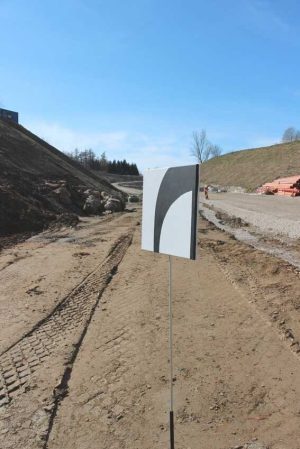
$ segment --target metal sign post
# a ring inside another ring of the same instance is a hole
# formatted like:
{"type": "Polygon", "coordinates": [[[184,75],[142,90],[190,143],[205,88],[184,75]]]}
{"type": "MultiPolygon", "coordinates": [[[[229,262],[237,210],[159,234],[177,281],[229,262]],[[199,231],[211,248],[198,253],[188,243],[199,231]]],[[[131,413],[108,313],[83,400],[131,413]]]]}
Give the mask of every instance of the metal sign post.
{"type": "Polygon", "coordinates": [[[174,434],[173,372],[173,324],[172,301],[172,256],[181,257],[192,260],[196,260],[199,180],[199,164],[186,166],[172,167],[162,169],[146,170],[143,179],[143,209],[142,232],[142,249],[148,251],[169,255],[169,347],[170,381],[170,449],[175,449],[174,434]]]}
{"type": "Polygon", "coordinates": [[[172,299],[172,259],[169,255],[169,352],[170,374],[170,416],[169,420],[170,428],[170,449],[175,449],[174,434],[174,405],[173,382],[173,322],[172,299]]]}

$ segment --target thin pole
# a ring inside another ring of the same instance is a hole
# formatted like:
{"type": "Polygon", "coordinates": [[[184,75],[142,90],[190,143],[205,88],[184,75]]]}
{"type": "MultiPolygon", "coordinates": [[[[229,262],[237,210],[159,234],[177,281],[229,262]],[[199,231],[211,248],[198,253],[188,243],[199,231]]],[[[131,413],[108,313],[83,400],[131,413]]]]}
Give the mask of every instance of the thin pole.
{"type": "Polygon", "coordinates": [[[173,408],[174,404],[173,385],[173,322],[172,299],[172,259],[169,255],[169,349],[170,371],[170,449],[175,449],[174,434],[174,412],[173,408]]]}

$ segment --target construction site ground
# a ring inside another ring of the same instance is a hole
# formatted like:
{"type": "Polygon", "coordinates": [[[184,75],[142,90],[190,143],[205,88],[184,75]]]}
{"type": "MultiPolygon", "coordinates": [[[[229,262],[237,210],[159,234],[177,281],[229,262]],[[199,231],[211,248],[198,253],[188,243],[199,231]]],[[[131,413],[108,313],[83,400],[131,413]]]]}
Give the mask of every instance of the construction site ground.
{"type": "MultiPolygon", "coordinates": [[[[0,252],[0,369],[0,449],[164,449],[168,447],[169,368],[168,363],[168,257],[140,250],[141,212],[140,207],[122,214],[82,219],[77,227],[45,232],[0,252]]],[[[176,449],[231,449],[256,440],[269,449],[300,449],[300,271],[285,261],[248,246],[201,217],[198,230],[199,256],[196,262],[174,258],[173,269],[174,316],[174,372],[176,449]]]]}
{"type": "Polygon", "coordinates": [[[269,234],[278,235],[294,238],[300,238],[300,197],[292,197],[272,195],[245,194],[237,193],[220,193],[222,194],[209,193],[209,201],[204,201],[204,203],[220,209],[232,216],[239,217],[248,223],[258,228],[260,232],[269,234]]]}

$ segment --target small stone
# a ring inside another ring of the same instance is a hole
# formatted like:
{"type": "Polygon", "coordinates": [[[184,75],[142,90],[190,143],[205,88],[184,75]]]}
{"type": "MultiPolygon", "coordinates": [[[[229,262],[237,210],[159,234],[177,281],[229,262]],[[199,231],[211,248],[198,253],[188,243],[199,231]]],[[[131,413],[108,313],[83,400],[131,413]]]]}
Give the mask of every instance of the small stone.
{"type": "Polygon", "coordinates": [[[51,412],[53,410],[54,406],[54,404],[49,404],[51,405],[47,405],[43,407],[46,412],[51,412]]]}
{"type": "Polygon", "coordinates": [[[115,416],[117,419],[118,420],[122,418],[123,418],[123,416],[124,408],[117,404],[112,410],[112,412],[115,416]]]}
{"type": "Polygon", "coordinates": [[[242,445],[242,449],[268,449],[268,447],[261,443],[253,440],[253,442],[247,443],[243,446],[242,445]]]}

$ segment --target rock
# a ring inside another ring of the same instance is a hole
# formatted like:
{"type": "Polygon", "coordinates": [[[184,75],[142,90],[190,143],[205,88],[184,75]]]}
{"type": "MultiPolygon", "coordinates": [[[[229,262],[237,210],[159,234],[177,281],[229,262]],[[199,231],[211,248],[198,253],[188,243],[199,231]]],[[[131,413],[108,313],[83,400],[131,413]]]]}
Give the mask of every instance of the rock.
{"type": "Polygon", "coordinates": [[[128,198],[128,202],[132,203],[136,203],[139,202],[139,197],[135,195],[130,195],[128,198]]]}
{"type": "Polygon", "coordinates": [[[72,202],[70,193],[66,187],[64,186],[62,186],[52,191],[52,194],[54,194],[59,202],[65,205],[70,205],[72,202]]]}
{"type": "Polygon", "coordinates": [[[110,195],[108,193],[104,191],[102,191],[101,194],[102,199],[106,200],[109,199],[110,195]]]}
{"type": "Polygon", "coordinates": [[[253,441],[248,443],[247,443],[243,445],[238,445],[231,448],[229,449],[268,449],[268,446],[264,445],[264,444],[257,441],[253,441]]]}
{"type": "Polygon", "coordinates": [[[99,214],[103,212],[103,203],[100,198],[101,197],[97,197],[94,195],[89,195],[87,198],[83,207],[83,210],[88,214],[99,214]]]}
{"type": "Polygon", "coordinates": [[[102,195],[100,191],[96,190],[94,190],[93,192],[92,190],[92,195],[97,198],[101,200],[102,199],[102,195]]]}
{"type": "Polygon", "coordinates": [[[124,414],[124,408],[121,406],[117,404],[112,410],[113,415],[118,419],[116,420],[119,420],[123,418],[124,414]]]}
{"type": "Polygon", "coordinates": [[[83,194],[85,198],[86,198],[91,195],[91,189],[88,189],[84,191],[83,194]]]}
{"type": "Polygon", "coordinates": [[[43,407],[46,412],[51,413],[54,407],[54,403],[52,403],[43,407]]]}
{"type": "Polygon", "coordinates": [[[123,210],[124,209],[124,205],[123,205],[121,200],[117,198],[111,197],[107,199],[107,200],[105,203],[104,208],[106,211],[119,212],[123,210]]]}
{"type": "Polygon", "coordinates": [[[244,449],[268,449],[268,447],[263,444],[259,442],[249,442],[251,443],[247,443],[244,445],[244,449]]]}

